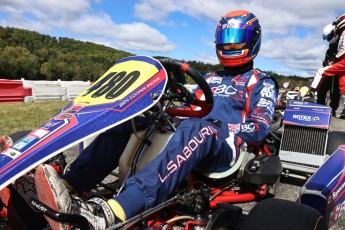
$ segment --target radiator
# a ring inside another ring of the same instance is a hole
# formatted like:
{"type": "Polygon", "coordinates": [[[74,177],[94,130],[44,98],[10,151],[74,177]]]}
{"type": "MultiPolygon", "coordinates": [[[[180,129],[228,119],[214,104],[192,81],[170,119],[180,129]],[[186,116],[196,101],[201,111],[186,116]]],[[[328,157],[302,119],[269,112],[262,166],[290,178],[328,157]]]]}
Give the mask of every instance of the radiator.
{"type": "Polygon", "coordinates": [[[326,155],[325,155],[328,137],[328,129],[324,129],[309,127],[289,125],[285,125],[280,147],[279,154],[284,169],[294,170],[306,173],[313,173],[324,163],[326,159],[326,155]]]}

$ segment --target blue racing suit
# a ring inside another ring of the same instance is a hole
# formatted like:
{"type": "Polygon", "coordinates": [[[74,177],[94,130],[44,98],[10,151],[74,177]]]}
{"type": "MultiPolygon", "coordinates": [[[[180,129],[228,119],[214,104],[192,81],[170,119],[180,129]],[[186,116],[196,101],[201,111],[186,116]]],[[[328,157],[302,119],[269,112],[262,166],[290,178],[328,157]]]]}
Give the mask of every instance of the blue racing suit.
{"type": "MultiPolygon", "coordinates": [[[[128,219],[139,212],[165,201],[169,195],[187,176],[195,168],[211,172],[220,172],[229,169],[237,160],[240,152],[239,148],[245,143],[252,145],[260,144],[269,133],[269,129],[272,122],[274,110],[278,93],[278,86],[274,79],[259,71],[252,70],[240,75],[230,76],[224,70],[204,75],[211,88],[214,96],[214,107],[208,115],[202,118],[192,118],[182,121],[162,152],[126,182],[126,190],[114,198],[123,208],[128,219]]],[[[101,135],[82,153],[72,165],[68,173],[63,176],[78,192],[86,191],[91,189],[114,169],[118,165],[119,159],[132,131],[131,124],[126,122],[101,135]]],[[[140,122],[145,122],[140,118],[135,118],[140,122]]],[[[200,92],[196,89],[196,95],[200,92]]]]}

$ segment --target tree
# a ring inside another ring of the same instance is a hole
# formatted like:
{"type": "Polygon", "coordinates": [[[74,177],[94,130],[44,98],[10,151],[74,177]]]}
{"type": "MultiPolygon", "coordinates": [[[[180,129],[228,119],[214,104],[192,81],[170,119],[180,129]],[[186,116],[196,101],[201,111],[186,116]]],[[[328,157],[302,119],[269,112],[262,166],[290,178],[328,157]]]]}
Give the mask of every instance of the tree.
{"type": "Polygon", "coordinates": [[[26,48],[20,47],[5,47],[0,54],[0,75],[5,76],[9,79],[23,78],[31,80],[34,80],[38,78],[39,68],[39,62],[37,58],[29,52],[26,48]]]}

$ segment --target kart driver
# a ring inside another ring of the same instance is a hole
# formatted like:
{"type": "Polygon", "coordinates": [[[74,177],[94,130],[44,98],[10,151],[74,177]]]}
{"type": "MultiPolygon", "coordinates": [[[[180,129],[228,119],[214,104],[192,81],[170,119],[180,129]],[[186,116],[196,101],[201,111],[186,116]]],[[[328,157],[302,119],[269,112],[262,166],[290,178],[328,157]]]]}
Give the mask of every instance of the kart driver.
{"type": "Polygon", "coordinates": [[[340,93],[344,99],[344,105],[343,109],[341,113],[338,117],[345,120],[345,29],[345,13],[335,19],[335,21],[331,24],[334,26],[333,33],[330,34],[327,40],[332,41],[338,41],[337,52],[334,60],[329,63],[329,65],[319,69],[317,71],[311,86],[314,90],[320,87],[320,83],[324,77],[331,77],[338,74],[339,81],[339,85],[340,93]]]}
{"type": "MultiPolygon", "coordinates": [[[[86,216],[92,229],[103,229],[120,221],[124,221],[139,213],[165,201],[173,191],[188,175],[195,167],[210,172],[222,172],[234,165],[240,154],[240,147],[245,144],[256,145],[260,144],[269,133],[278,94],[278,87],[274,79],[262,72],[253,69],[253,60],[259,52],[261,41],[261,28],[258,20],[254,14],[243,10],[237,10],[226,14],[221,18],[217,26],[215,36],[215,46],[218,59],[224,69],[205,75],[214,95],[214,108],[205,118],[192,118],[182,121],[162,152],[133,176],[127,180],[125,190],[117,196],[107,201],[99,198],[93,198],[85,202],[68,192],[74,192],[80,195],[92,189],[116,168],[121,154],[125,147],[132,129],[130,122],[124,123],[100,135],[72,164],[69,171],[61,179],[52,167],[44,164],[39,166],[36,171],[35,180],[39,200],[55,210],[64,213],[72,213],[86,216]],[[188,145],[194,137],[198,139],[198,143],[194,150],[189,150],[188,145]],[[173,163],[175,167],[170,167],[173,163]],[[216,120],[221,122],[212,122],[216,120]]],[[[52,229],[67,229],[66,224],[58,223],[46,217],[52,229]]]]}

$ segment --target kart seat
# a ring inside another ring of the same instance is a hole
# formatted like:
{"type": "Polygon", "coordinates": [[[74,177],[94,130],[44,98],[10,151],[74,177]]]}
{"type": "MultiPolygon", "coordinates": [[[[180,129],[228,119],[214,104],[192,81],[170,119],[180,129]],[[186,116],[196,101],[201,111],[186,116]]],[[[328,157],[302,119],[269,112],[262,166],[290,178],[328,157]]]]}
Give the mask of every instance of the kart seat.
{"type": "MultiPolygon", "coordinates": [[[[119,163],[119,179],[121,183],[126,175],[132,163],[136,151],[139,147],[141,142],[145,135],[146,130],[143,130],[131,135],[130,139],[120,158],[119,163]]],[[[136,171],[140,170],[144,165],[156,157],[164,148],[174,132],[169,132],[165,133],[157,132],[153,138],[154,139],[141,157],[136,169],[136,171]]],[[[223,172],[203,172],[204,176],[214,179],[220,179],[225,178],[231,175],[241,168],[242,170],[247,162],[255,157],[255,154],[248,152],[246,148],[243,148],[239,158],[235,165],[223,172]]]]}
{"type": "MultiPolygon", "coordinates": [[[[119,179],[122,183],[133,161],[135,154],[141,143],[141,142],[145,136],[146,130],[142,130],[132,134],[129,141],[126,146],[120,158],[119,163],[119,179]]],[[[164,148],[174,132],[170,132],[164,133],[156,132],[153,139],[154,139],[145,151],[145,152],[140,159],[136,168],[136,171],[140,170],[144,165],[155,158],[158,154],[162,152],[163,148],[164,148]]]]}

